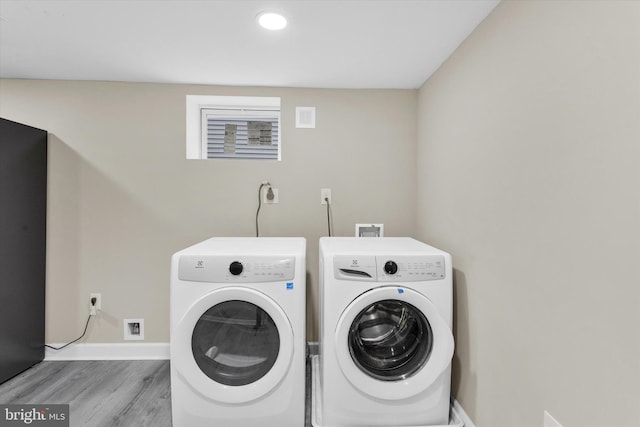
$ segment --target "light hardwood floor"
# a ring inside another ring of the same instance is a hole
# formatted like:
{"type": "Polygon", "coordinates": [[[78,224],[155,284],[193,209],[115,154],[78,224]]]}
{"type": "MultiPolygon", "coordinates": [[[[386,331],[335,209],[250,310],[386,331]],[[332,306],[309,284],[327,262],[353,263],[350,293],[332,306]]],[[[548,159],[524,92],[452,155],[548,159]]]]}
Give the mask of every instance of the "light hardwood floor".
{"type": "MultiPolygon", "coordinates": [[[[78,427],[171,427],[170,369],[168,360],[154,361],[45,361],[0,385],[0,404],[70,404],[70,426],[78,427]]],[[[305,427],[310,427],[309,411],[309,363],[307,363],[307,405],[305,427]]]]}

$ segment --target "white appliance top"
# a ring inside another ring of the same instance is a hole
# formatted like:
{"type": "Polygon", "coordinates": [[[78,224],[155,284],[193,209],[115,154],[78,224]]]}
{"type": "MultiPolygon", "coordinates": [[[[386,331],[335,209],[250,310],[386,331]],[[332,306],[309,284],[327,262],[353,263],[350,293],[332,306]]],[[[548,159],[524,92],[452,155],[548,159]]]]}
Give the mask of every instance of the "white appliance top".
{"type": "Polygon", "coordinates": [[[320,247],[327,253],[353,253],[379,255],[398,253],[400,252],[409,254],[414,253],[427,254],[425,253],[438,254],[446,254],[442,251],[412,238],[404,237],[322,237],[320,240],[320,247]]]}
{"type": "Polygon", "coordinates": [[[305,253],[306,249],[306,240],[301,237],[214,237],[191,246],[182,250],[177,254],[192,254],[211,255],[215,254],[242,255],[250,256],[257,255],[293,254],[296,255],[305,253]]]}

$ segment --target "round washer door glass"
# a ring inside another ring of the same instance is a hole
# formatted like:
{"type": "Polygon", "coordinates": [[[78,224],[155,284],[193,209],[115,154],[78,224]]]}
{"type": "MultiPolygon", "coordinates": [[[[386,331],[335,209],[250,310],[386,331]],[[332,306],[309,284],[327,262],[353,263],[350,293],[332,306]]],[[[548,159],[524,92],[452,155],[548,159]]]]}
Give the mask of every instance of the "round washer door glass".
{"type": "Polygon", "coordinates": [[[375,302],[367,306],[356,315],[351,325],[348,336],[349,351],[353,360],[360,370],[374,378],[384,381],[394,381],[406,379],[421,369],[427,361],[433,348],[433,335],[431,326],[422,311],[405,301],[387,299],[375,302]]]}
{"type": "Polygon", "coordinates": [[[194,328],[191,341],[192,352],[196,363],[203,373],[216,382],[230,386],[241,386],[250,384],[265,376],[275,364],[280,349],[280,338],[276,324],[266,311],[254,304],[246,301],[230,300],[215,305],[201,315],[194,328]]]}

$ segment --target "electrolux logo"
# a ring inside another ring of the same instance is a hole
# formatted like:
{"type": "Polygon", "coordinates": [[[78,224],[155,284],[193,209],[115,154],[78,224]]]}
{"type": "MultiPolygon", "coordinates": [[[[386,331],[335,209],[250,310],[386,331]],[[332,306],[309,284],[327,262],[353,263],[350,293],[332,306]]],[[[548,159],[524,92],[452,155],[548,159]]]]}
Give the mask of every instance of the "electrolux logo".
{"type": "Polygon", "coordinates": [[[43,405],[34,405],[12,404],[10,405],[0,405],[0,427],[8,426],[23,426],[27,425],[31,426],[48,427],[69,427],[69,404],[43,405]]]}

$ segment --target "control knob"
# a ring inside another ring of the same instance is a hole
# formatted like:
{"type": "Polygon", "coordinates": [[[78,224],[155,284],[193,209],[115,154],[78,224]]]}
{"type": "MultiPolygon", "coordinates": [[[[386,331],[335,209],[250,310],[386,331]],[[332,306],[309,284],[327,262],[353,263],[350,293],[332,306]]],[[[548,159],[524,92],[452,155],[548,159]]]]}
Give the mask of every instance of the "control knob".
{"type": "Polygon", "coordinates": [[[395,274],[398,270],[398,265],[393,261],[387,261],[384,266],[384,270],[387,274],[391,275],[395,274]]]}
{"type": "Polygon", "coordinates": [[[236,276],[241,274],[243,271],[243,266],[241,262],[237,261],[233,261],[230,265],[229,267],[229,271],[232,275],[236,276]]]}

